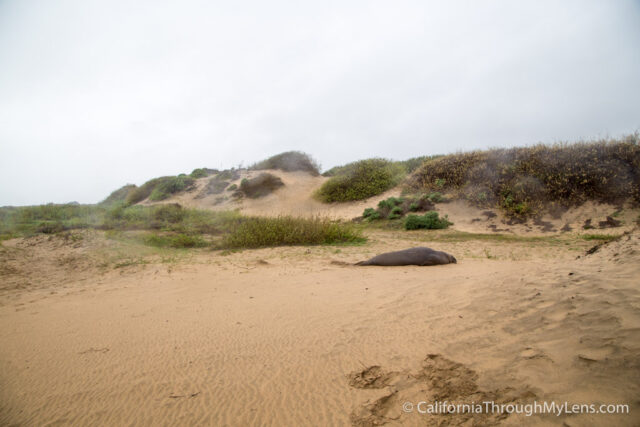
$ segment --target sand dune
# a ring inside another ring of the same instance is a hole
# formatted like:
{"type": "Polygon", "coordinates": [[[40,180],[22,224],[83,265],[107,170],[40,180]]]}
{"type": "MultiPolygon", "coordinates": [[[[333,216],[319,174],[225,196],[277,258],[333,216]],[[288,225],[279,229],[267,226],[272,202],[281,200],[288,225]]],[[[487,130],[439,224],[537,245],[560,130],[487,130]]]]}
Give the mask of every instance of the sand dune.
{"type": "MultiPolygon", "coordinates": [[[[199,178],[193,191],[178,194],[161,202],[144,202],[144,204],[175,203],[194,208],[216,210],[237,210],[247,215],[266,216],[288,215],[301,216],[320,216],[346,220],[351,220],[361,216],[365,208],[376,207],[379,202],[390,197],[401,197],[402,187],[396,187],[380,195],[361,201],[325,204],[316,200],[312,195],[328,178],[320,176],[313,176],[305,172],[284,172],[279,170],[253,171],[242,170],[238,179],[229,182],[238,185],[243,178],[252,178],[263,172],[268,172],[282,179],[285,185],[267,196],[254,199],[248,198],[234,199],[228,191],[218,194],[200,198],[199,194],[209,178],[199,178]]],[[[572,232],[591,232],[595,229],[599,233],[618,233],[629,230],[634,226],[637,215],[637,209],[633,209],[630,205],[618,206],[600,203],[588,202],[579,207],[566,210],[555,215],[547,214],[535,220],[530,220],[525,223],[518,223],[506,217],[498,210],[480,209],[461,200],[453,200],[449,202],[436,204],[436,210],[443,215],[447,215],[454,221],[456,230],[475,233],[501,233],[533,235],[544,235],[549,233],[572,232]],[[601,230],[599,223],[603,222],[613,213],[621,210],[622,214],[616,218],[622,221],[622,225],[613,229],[605,228],[601,230]],[[593,229],[584,230],[585,220],[590,220],[593,225],[593,229]]]]}
{"type": "Polygon", "coordinates": [[[161,262],[100,269],[98,254],[110,244],[97,233],[81,242],[16,240],[3,244],[2,292],[0,296],[0,420],[1,424],[202,425],[487,425],[637,425],[640,421],[640,294],[637,281],[640,270],[640,236],[636,230],[586,256],[587,241],[578,246],[543,240],[537,243],[466,240],[431,241],[428,233],[379,232],[371,235],[370,243],[361,247],[296,247],[245,251],[224,256],[214,252],[198,252],[176,262],[161,262]],[[629,403],[630,415],[515,415],[501,414],[427,415],[403,412],[402,403],[436,400],[465,402],[486,399],[498,402],[565,401],[580,403],[629,403]],[[362,268],[344,265],[384,251],[425,244],[457,255],[459,264],[432,267],[362,268]],[[35,261],[50,273],[32,274],[29,261],[35,261]],[[84,259],[75,266],[63,260],[84,259]]]}

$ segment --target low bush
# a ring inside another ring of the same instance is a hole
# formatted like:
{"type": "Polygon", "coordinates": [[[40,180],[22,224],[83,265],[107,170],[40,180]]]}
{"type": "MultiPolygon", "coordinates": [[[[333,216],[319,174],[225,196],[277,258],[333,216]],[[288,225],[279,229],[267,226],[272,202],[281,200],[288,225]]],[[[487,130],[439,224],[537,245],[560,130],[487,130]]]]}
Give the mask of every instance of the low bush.
{"type": "Polygon", "coordinates": [[[158,182],[149,196],[149,200],[154,201],[160,201],[168,198],[172,195],[189,189],[193,187],[195,179],[184,175],[173,177],[166,177],[158,182]]]}
{"type": "Polygon", "coordinates": [[[405,201],[401,198],[390,197],[390,198],[383,200],[378,203],[378,208],[381,209],[386,209],[390,210],[397,206],[401,205],[401,204],[405,201]]]}
{"type": "Polygon", "coordinates": [[[229,181],[220,180],[217,176],[208,180],[207,184],[204,187],[196,197],[197,198],[203,198],[208,196],[222,193],[229,185],[229,181]]]}
{"type": "Polygon", "coordinates": [[[411,195],[399,198],[393,197],[383,200],[378,203],[377,209],[367,208],[363,213],[363,218],[368,219],[375,219],[386,218],[391,220],[400,218],[409,212],[426,211],[432,210],[434,208],[434,204],[430,201],[428,195],[419,196],[411,195]]]}
{"type": "Polygon", "coordinates": [[[246,196],[252,198],[257,198],[265,196],[271,193],[284,185],[281,179],[269,173],[262,173],[253,179],[242,179],[239,191],[243,193],[246,196]]]}
{"type": "Polygon", "coordinates": [[[440,218],[437,212],[432,211],[422,215],[417,215],[411,214],[406,217],[404,225],[406,230],[425,229],[444,229],[454,224],[449,221],[447,216],[440,218]]]}
{"type": "Polygon", "coordinates": [[[248,169],[255,170],[276,169],[289,172],[298,171],[302,171],[307,172],[315,176],[319,176],[319,166],[315,160],[309,155],[305,153],[297,151],[289,151],[271,157],[255,164],[248,169]]]}
{"type": "Polygon", "coordinates": [[[139,187],[131,189],[126,196],[125,201],[128,204],[136,204],[148,198],[153,201],[158,201],[163,200],[176,193],[187,190],[193,187],[195,179],[183,174],[178,176],[168,176],[151,179],[139,187]]]}
{"type": "Polygon", "coordinates": [[[405,173],[403,167],[391,161],[383,159],[369,159],[352,163],[337,169],[335,175],[325,182],[317,192],[316,197],[320,200],[327,203],[334,202],[344,202],[365,199],[382,193],[397,185],[403,177],[405,173]]]}
{"type": "Polygon", "coordinates": [[[439,192],[433,192],[426,195],[426,198],[430,201],[434,203],[439,203],[444,201],[444,199],[443,195],[439,192]]]}
{"type": "Polygon", "coordinates": [[[411,173],[423,165],[424,163],[439,157],[443,157],[440,154],[435,156],[423,156],[411,158],[403,161],[397,162],[404,168],[407,173],[411,173]]]}
{"type": "Polygon", "coordinates": [[[167,204],[155,206],[153,208],[151,211],[151,217],[157,221],[175,224],[181,222],[185,218],[186,212],[180,204],[175,203],[171,204],[167,204]]]}
{"type": "Polygon", "coordinates": [[[640,204],[640,137],[637,133],[618,140],[603,140],[573,144],[539,145],[528,147],[469,152],[449,155],[425,162],[407,182],[414,191],[446,191],[455,196],[463,197],[482,207],[501,207],[509,216],[524,217],[538,215],[545,207],[556,205],[567,207],[578,205],[588,200],[606,203],[619,203],[629,199],[640,204]]]}
{"type": "Polygon", "coordinates": [[[366,208],[363,212],[363,218],[368,219],[374,215],[378,213],[375,209],[371,208],[366,208]]]}
{"type": "Polygon", "coordinates": [[[152,179],[146,182],[142,185],[131,190],[127,195],[125,199],[125,202],[130,205],[138,203],[148,198],[151,194],[155,187],[163,180],[170,177],[161,177],[152,179]]]}
{"type": "Polygon", "coordinates": [[[390,211],[387,217],[390,220],[397,219],[404,215],[403,209],[399,206],[394,206],[390,211]]]}
{"type": "Polygon", "coordinates": [[[215,172],[214,170],[205,168],[197,168],[193,170],[189,176],[192,178],[197,179],[206,177],[215,172]]]}
{"type": "Polygon", "coordinates": [[[192,248],[209,246],[208,244],[200,235],[190,235],[178,233],[179,234],[152,234],[144,236],[143,241],[146,245],[157,247],[186,248],[192,248]]]}
{"type": "Polygon", "coordinates": [[[126,201],[127,197],[131,191],[136,190],[137,186],[133,184],[128,184],[114,191],[105,199],[99,204],[109,206],[117,203],[126,201]]]}
{"type": "Polygon", "coordinates": [[[351,224],[335,222],[325,218],[297,218],[289,216],[281,216],[276,218],[251,217],[242,219],[223,240],[222,247],[227,248],[251,248],[275,246],[331,244],[340,243],[352,243],[361,242],[365,240],[357,229],[351,224]]]}

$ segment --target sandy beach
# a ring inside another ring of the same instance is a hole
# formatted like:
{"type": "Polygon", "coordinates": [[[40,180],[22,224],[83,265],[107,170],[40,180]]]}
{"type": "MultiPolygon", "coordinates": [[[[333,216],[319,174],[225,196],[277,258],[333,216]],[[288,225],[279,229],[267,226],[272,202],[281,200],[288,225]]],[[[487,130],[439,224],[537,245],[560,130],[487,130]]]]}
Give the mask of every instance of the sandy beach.
{"type": "Polygon", "coordinates": [[[363,246],[273,248],[225,254],[208,251],[192,253],[176,260],[160,260],[105,269],[97,267],[93,257],[110,244],[99,232],[89,232],[78,244],[58,238],[17,239],[3,243],[3,288],[0,297],[0,334],[1,422],[5,425],[363,425],[563,425],[638,425],[640,364],[639,234],[635,231],[587,256],[591,243],[557,239],[530,241],[482,241],[451,237],[429,242],[435,234],[379,231],[363,246]],[[403,402],[450,401],[621,403],[630,405],[630,415],[540,415],[494,414],[432,415],[402,411],[403,402]],[[429,267],[358,267],[346,265],[383,251],[425,245],[456,254],[459,264],[429,267]]]}

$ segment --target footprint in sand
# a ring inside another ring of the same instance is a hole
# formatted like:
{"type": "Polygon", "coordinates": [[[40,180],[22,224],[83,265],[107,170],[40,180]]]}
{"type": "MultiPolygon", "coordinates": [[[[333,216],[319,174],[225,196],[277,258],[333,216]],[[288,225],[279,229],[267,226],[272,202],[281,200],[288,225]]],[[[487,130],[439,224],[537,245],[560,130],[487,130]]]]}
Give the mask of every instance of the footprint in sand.
{"type": "MultiPolygon", "coordinates": [[[[464,365],[453,361],[438,354],[428,354],[421,367],[417,372],[387,372],[380,366],[376,365],[352,373],[347,376],[350,386],[359,389],[377,389],[388,388],[388,392],[378,399],[361,404],[351,413],[351,423],[358,427],[382,425],[391,422],[399,422],[417,414],[404,412],[401,405],[405,402],[424,402],[444,401],[464,403],[491,401],[498,403],[521,402],[530,401],[536,397],[525,384],[515,388],[497,389],[485,391],[479,389],[477,382],[478,376],[476,372],[464,365]]],[[[508,417],[507,413],[472,414],[462,413],[458,414],[432,414],[429,418],[421,417],[420,422],[428,425],[493,425],[508,417]]]]}

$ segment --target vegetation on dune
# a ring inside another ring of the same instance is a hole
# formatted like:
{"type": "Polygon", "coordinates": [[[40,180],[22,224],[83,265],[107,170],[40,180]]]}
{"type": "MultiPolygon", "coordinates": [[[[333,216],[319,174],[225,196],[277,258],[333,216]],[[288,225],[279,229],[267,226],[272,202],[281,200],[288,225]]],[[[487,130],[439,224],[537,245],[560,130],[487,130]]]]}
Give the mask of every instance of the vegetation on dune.
{"type": "Polygon", "coordinates": [[[308,245],[363,242],[365,240],[359,231],[351,224],[345,224],[318,217],[312,218],[299,218],[288,216],[282,216],[273,218],[252,217],[243,219],[222,241],[222,247],[229,248],[250,248],[293,245],[308,245]]]}
{"type": "Polygon", "coordinates": [[[131,206],[121,205],[106,212],[104,219],[96,228],[112,230],[161,230],[189,234],[203,234],[216,235],[221,234],[239,220],[240,214],[233,212],[218,212],[184,208],[178,204],[164,204],[152,206],[143,206],[137,205],[131,206]]]}
{"type": "MultiPolygon", "coordinates": [[[[404,170],[404,172],[408,174],[413,172],[421,166],[426,162],[436,158],[442,157],[442,155],[435,155],[433,156],[422,156],[416,157],[401,161],[393,161],[393,163],[404,170]]],[[[345,165],[343,166],[337,166],[329,169],[321,175],[327,177],[332,177],[337,175],[346,170],[350,165],[345,165]]]]}
{"type": "Polygon", "coordinates": [[[247,197],[252,198],[257,198],[265,196],[271,193],[284,185],[281,179],[269,173],[262,173],[256,177],[249,179],[246,178],[242,180],[238,191],[247,197]]]}
{"type": "Polygon", "coordinates": [[[218,175],[208,180],[207,184],[204,187],[196,197],[197,198],[202,198],[210,195],[221,194],[229,185],[229,181],[226,181],[219,178],[220,175],[218,175]]]}
{"type": "Polygon", "coordinates": [[[403,167],[397,163],[383,159],[369,159],[355,162],[339,168],[335,169],[335,175],[325,182],[317,192],[315,196],[320,200],[327,203],[334,202],[344,202],[365,199],[382,193],[398,184],[404,176],[405,172],[403,167]]]}
{"type": "Polygon", "coordinates": [[[129,193],[138,187],[134,184],[128,184],[112,192],[107,198],[103,200],[100,204],[109,206],[118,203],[123,202],[126,200],[129,193]]]}
{"type": "Polygon", "coordinates": [[[194,179],[203,178],[218,172],[219,171],[215,169],[203,168],[197,168],[193,170],[189,176],[194,179]]]}
{"type": "Polygon", "coordinates": [[[257,170],[276,169],[288,172],[301,171],[307,172],[314,176],[319,176],[319,166],[315,160],[309,155],[305,153],[297,151],[290,151],[288,152],[284,152],[257,163],[248,168],[251,170],[257,170]]]}
{"type": "Polygon", "coordinates": [[[143,240],[144,243],[150,246],[159,247],[184,248],[189,248],[204,247],[210,244],[199,235],[190,235],[182,233],[172,234],[158,234],[154,233],[144,236],[143,240]]]}
{"type": "Polygon", "coordinates": [[[404,168],[407,173],[412,173],[424,164],[424,163],[443,156],[443,155],[437,155],[433,156],[421,156],[412,158],[402,161],[396,162],[404,168]]]}
{"type": "Polygon", "coordinates": [[[39,233],[51,234],[70,229],[79,229],[92,227],[99,223],[103,217],[106,208],[101,206],[72,204],[49,204],[45,205],[10,208],[0,208],[0,235],[5,237],[14,237],[39,233]]]}
{"type": "Polygon", "coordinates": [[[308,245],[359,242],[365,240],[353,224],[345,224],[322,218],[309,219],[289,217],[265,218],[243,217],[239,213],[227,211],[218,212],[184,208],[177,204],[163,204],[151,206],[131,205],[122,202],[110,207],[102,205],[49,205],[15,208],[0,208],[0,239],[45,233],[52,234],[74,229],[89,228],[120,232],[135,231],[133,235],[148,245],[158,247],[185,248],[210,247],[215,248],[249,248],[267,246],[296,245],[308,245]]]}
{"type": "Polygon", "coordinates": [[[164,177],[154,188],[149,196],[149,200],[154,201],[159,201],[167,199],[172,195],[189,189],[193,187],[195,180],[192,178],[185,175],[178,175],[180,176],[168,177],[164,177]]]}
{"type": "Polygon", "coordinates": [[[621,140],[605,140],[573,144],[539,145],[528,147],[469,152],[443,156],[424,163],[408,180],[408,186],[415,191],[447,191],[455,196],[464,198],[482,207],[500,207],[510,216],[525,217],[538,214],[546,207],[554,204],[563,207],[578,205],[588,200],[601,202],[616,203],[629,199],[640,202],[640,136],[636,133],[621,140]]]}
{"type": "Polygon", "coordinates": [[[67,230],[89,228],[108,230],[160,230],[191,234],[220,234],[236,223],[241,216],[234,212],[216,212],[182,208],[179,204],[165,204],[152,206],[128,205],[123,201],[112,206],[97,205],[55,204],[14,208],[0,208],[0,236],[7,237],[27,236],[42,233],[50,234],[67,230]]]}
{"type": "Polygon", "coordinates": [[[126,197],[125,202],[130,205],[135,204],[144,200],[147,199],[156,186],[163,178],[153,178],[142,185],[133,189],[128,193],[126,197]]]}
{"type": "Polygon", "coordinates": [[[130,205],[138,203],[148,198],[153,201],[158,201],[163,200],[179,192],[191,189],[194,185],[195,179],[189,176],[183,174],[178,176],[168,176],[151,179],[139,187],[134,188],[126,194],[125,202],[130,205]]]}
{"type": "Polygon", "coordinates": [[[406,217],[404,224],[405,230],[428,229],[445,229],[454,223],[449,221],[447,216],[440,218],[438,213],[434,211],[430,211],[423,215],[417,215],[411,214],[406,217]]]}
{"type": "Polygon", "coordinates": [[[389,220],[398,219],[410,212],[416,212],[421,211],[426,212],[434,209],[434,203],[443,201],[442,197],[438,192],[429,194],[408,196],[398,198],[393,197],[383,200],[378,203],[377,209],[371,208],[364,209],[363,218],[368,220],[389,219],[389,220]]]}

